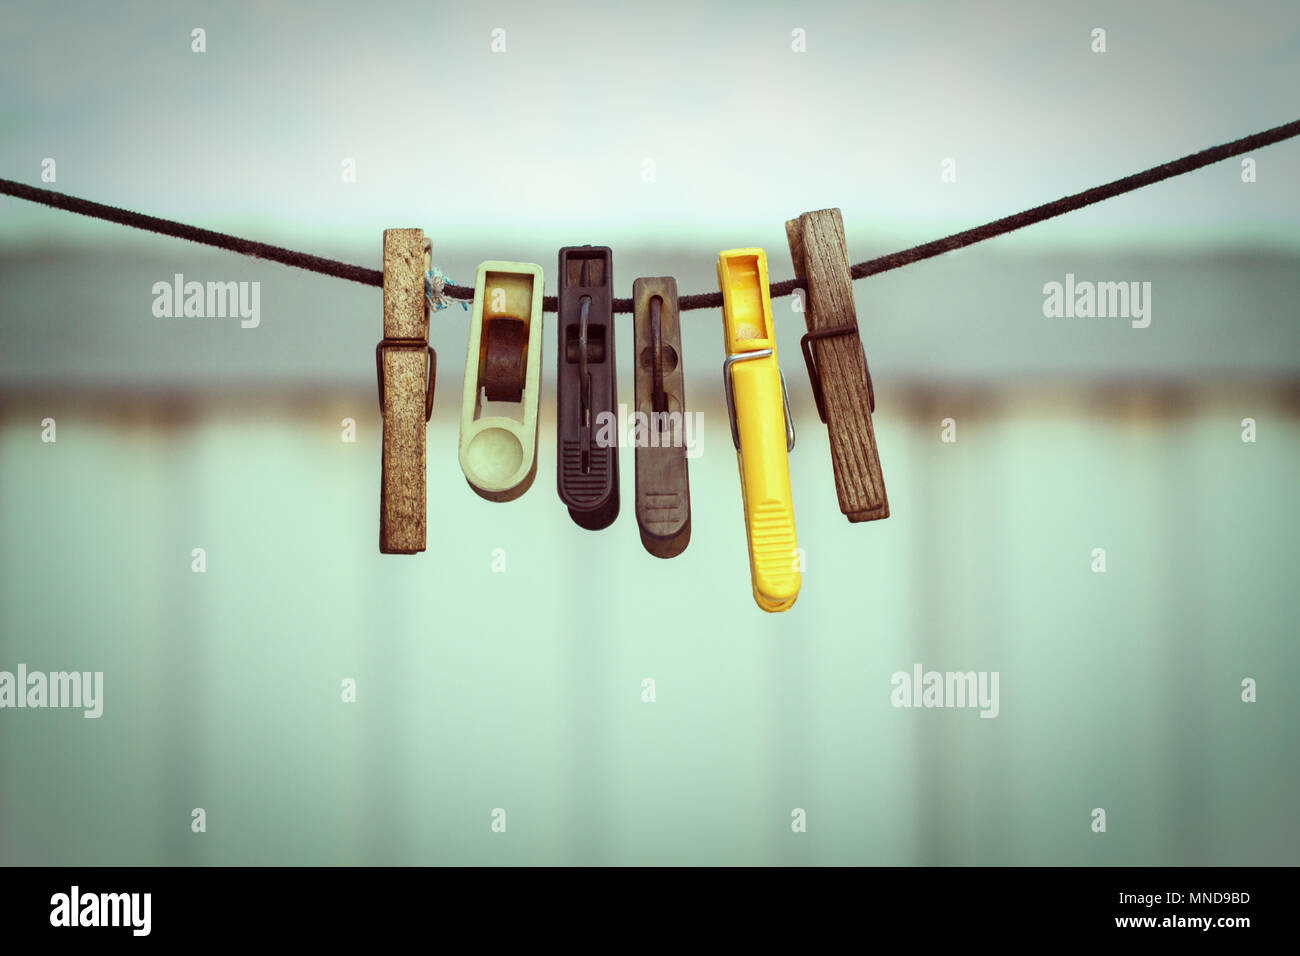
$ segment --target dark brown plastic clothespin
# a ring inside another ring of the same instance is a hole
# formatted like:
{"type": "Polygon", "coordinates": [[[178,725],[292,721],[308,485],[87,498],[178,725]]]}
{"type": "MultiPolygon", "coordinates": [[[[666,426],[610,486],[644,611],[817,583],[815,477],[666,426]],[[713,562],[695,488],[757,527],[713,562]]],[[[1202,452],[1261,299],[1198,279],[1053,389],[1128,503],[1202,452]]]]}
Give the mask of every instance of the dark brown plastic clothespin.
{"type": "Polygon", "coordinates": [[[681,553],[689,542],[691,529],[689,484],[685,440],[684,378],[676,280],[671,277],[639,278],[633,283],[635,407],[638,421],[635,455],[635,509],[642,542],[649,554],[668,559],[681,553]]]}
{"type": "Polygon", "coordinates": [[[841,510],[852,523],[889,517],[889,507],[872,422],[875,404],[873,387],[858,330],[846,241],[839,208],[807,212],[785,224],[796,277],[806,281],[805,321],[808,331],[800,340],[820,418],[828,425],[834,477],[841,510]]]}
{"type": "Polygon", "coordinates": [[[583,246],[560,249],[557,308],[558,330],[557,383],[557,492],[576,524],[591,531],[606,528],[617,518],[620,504],[617,445],[599,442],[601,432],[613,433],[606,416],[617,416],[611,253],[608,247],[583,246]]]}
{"type": "Polygon", "coordinates": [[[421,229],[386,229],[383,236],[383,338],[375,348],[380,406],[383,418],[380,523],[380,549],[382,553],[414,554],[426,549],[426,426],[431,414],[436,372],[436,355],[428,343],[429,319],[424,277],[431,266],[431,245],[421,229]]]}

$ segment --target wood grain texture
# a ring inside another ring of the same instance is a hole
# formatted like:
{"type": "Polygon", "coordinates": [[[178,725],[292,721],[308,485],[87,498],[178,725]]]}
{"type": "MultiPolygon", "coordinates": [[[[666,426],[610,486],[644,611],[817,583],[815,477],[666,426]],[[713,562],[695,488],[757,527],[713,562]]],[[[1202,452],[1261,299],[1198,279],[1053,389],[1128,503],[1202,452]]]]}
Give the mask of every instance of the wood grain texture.
{"type": "MultiPolygon", "coordinates": [[[[812,341],[812,352],[822,379],[835,485],[841,511],[853,522],[883,519],[890,514],[869,404],[866,365],[859,334],[851,333],[812,341]]],[[[805,213],[785,224],[796,277],[806,280],[808,287],[804,318],[809,331],[857,323],[846,243],[840,209],[829,209],[805,213]]]]}
{"type": "Polygon", "coordinates": [[[383,385],[383,416],[380,521],[380,550],[384,553],[413,554],[426,548],[426,435],[425,402],[430,359],[427,352],[428,318],[424,286],[426,259],[424,233],[419,229],[388,229],[383,234],[383,318],[384,338],[408,340],[400,345],[385,345],[381,354],[383,385]]]}

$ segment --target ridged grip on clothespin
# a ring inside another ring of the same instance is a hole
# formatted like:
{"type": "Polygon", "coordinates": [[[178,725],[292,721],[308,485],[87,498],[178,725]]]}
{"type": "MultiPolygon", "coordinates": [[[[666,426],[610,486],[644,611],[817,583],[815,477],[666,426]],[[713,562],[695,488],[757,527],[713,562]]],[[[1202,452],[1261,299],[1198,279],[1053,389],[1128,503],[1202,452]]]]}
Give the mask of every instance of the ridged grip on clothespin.
{"type": "Polygon", "coordinates": [[[616,520],[620,507],[618,446],[599,442],[607,416],[617,416],[616,349],[612,305],[612,253],[608,247],[598,246],[563,247],[559,252],[557,287],[557,491],[575,523],[588,530],[603,530],[616,520]]]}
{"type": "Polygon", "coordinates": [[[426,550],[426,432],[436,372],[436,358],[428,345],[428,310],[424,281],[431,262],[431,248],[421,229],[386,229],[383,238],[383,338],[376,349],[383,420],[380,525],[380,550],[384,553],[412,554],[426,550]]]}
{"type": "Polygon", "coordinates": [[[889,506],[872,421],[874,399],[858,328],[846,242],[840,209],[807,212],[785,224],[796,277],[807,281],[805,320],[808,331],[804,341],[814,392],[822,397],[818,404],[828,428],[834,478],[840,507],[851,523],[888,518],[889,506]]]}

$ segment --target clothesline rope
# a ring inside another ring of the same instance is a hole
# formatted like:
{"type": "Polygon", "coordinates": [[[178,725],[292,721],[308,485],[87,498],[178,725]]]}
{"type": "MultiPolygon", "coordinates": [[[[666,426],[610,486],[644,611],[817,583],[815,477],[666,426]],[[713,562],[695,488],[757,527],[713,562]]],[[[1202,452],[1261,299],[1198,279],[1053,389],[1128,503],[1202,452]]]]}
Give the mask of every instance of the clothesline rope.
{"type": "MultiPolygon", "coordinates": [[[[852,279],[861,279],[962,248],[1227,159],[1300,135],[1300,119],[1231,142],[1211,147],[1151,168],[931,242],[855,264],[851,268],[852,279]]],[[[382,271],[251,240],[0,178],[0,193],[74,213],[238,253],[376,287],[382,286],[382,271]]],[[[678,301],[679,311],[722,307],[721,292],[682,295],[678,301]]],[[[806,286],[802,280],[790,279],[769,284],[772,298],[790,295],[806,286]]],[[[447,283],[442,294],[457,300],[471,300],[473,288],[447,283]]],[[[615,313],[632,313],[632,299],[620,297],[612,302],[615,313]]],[[[555,296],[546,296],[543,311],[555,312],[555,296]]]]}

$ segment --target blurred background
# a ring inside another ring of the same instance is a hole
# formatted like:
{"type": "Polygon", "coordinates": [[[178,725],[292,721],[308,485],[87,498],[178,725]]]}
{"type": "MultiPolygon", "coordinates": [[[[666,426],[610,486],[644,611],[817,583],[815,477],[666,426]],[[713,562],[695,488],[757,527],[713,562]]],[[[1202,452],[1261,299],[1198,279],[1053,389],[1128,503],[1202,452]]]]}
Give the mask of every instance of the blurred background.
{"type": "MultiPolygon", "coordinates": [[[[104,671],[104,717],[54,710],[0,711],[0,864],[1293,864],[1300,862],[1297,621],[1295,476],[1300,469],[1300,142],[1258,151],[1253,184],[1231,160],[1016,234],[856,283],[857,312],[877,394],[876,429],[892,517],[852,526],[838,512],[828,451],[798,352],[803,317],[778,299],[774,314],[799,437],[790,465],[805,581],[792,611],[766,616],[751,598],[739,490],[722,399],[720,314],[683,316],[687,405],[704,412],[703,455],[690,463],[694,535],[684,555],[662,562],[641,549],[633,512],[633,449],[621,451],[623,515],[599,534],[576,527],[555,495],[554,328],[547,324],[538,477],[528,494],[504,506],[477,498],[455,456],[468,315],[455,305],[432,320],[439,375],[428,439],[429,551],[412,558],[377,553],[380,441],[373,347],[382,334],[381,291],[0,198],[0,669],[104,671]],[[925,670],[1000,672],[1000,715],[891,707],[892,673],[925,670]],[[1043,287],[1070,272],[1080,280],[1151,282],[1152,323],[1043,317],[1043,287]],[[261,321],[155,318],[152,288],[179,273],[193,281],[261,282],[261,321]],[[1258,680],[1258,703],[1241,703],[1242,679],[1258,680]],[[42,419],[57,420],[57,443],[41,442],[42,419]],[[807,833],[791,832],[792,809],[807,811],[807,833]],[[507,833],[490,831],[494,808],[507,810],[507,833]],[[207,811],[207,833],[190,832],[195,807],[207,811]]],[[[804,210],[840,206],[854,262],[962,229],[1300,116],[1300,18],[1293,3],[1103,3],[399,4],[49,3],[6,11],[0,42],[0,176],[377,268],[384,227],[422,226],[445,273],[468,285],[483,258],[540,262],[550,295],[560,245],[610,244],[618,296],[639,276],[675,275],[683,293],[715,290],[719,249],[766,246],[774,280],[792,275],[783,223],[804,210]]],[[[618,330],[620,400],[632,403],[629,319],[618,330]]]]}

